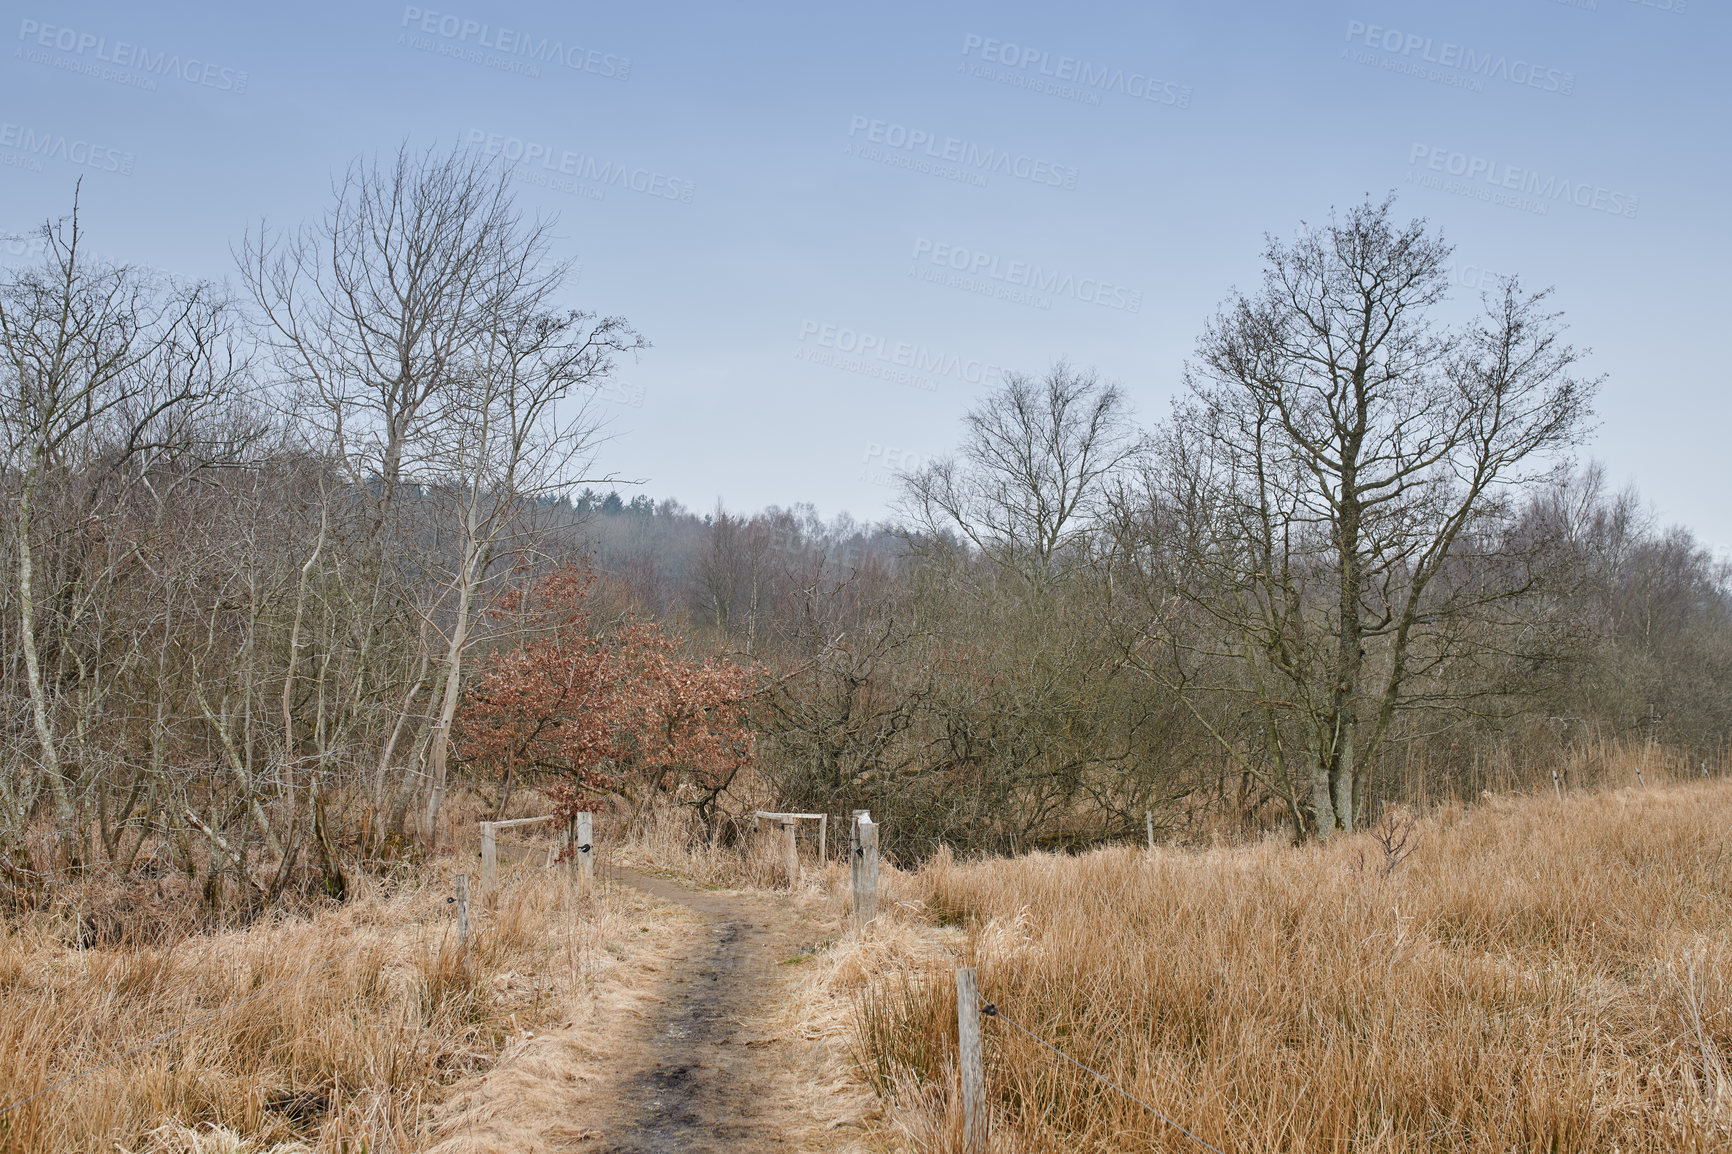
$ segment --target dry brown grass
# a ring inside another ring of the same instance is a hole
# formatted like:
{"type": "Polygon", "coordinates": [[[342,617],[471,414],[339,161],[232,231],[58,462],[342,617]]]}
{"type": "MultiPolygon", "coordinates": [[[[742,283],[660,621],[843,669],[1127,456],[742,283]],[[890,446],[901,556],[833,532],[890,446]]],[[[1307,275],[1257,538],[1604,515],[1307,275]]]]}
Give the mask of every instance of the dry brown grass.
{"type": "MultiPolygon", "coordinates": [[[[862,938],[843,919],[847,867],[809,868],[790,908],[831,927],[784,959],[800,996],[765,1008],[767,1029],[798,1038],[792,1094],[812,1096],[875,1149],[959,1150],[952,971],[959,960],[978,965],[983,989],[1006,1013],[1230,1151],[1732,1150],[1732,783],[1650,786],[1568,797],[1494,797],[1470,808],[1449,806],[1414,825],[1410,854],[1396,862],[1375,834],[1295,850],[1277,842],[1202,850],[1112,850],[960,865],[942,856],[916,872],[884,867],[880,921],[862,938]],[[857,1095],[865,1082],[890,1105],[883,1120],[857,1095]]],[[[608,1094],[618,1024],[647,1013],[667,977],[664,957],[693,934],[687,915],[623,890],[581,904],[538,868],[546,835],[501,874],[510,882],[496,910],[480,913],[467,957],[456,949],[447,897],[454,869],[474,869],[473,846],[393,885],[361,878],[350,903],[218,933],[175,919],[173,893],[147,916],[126,917],[98,902],[81,950],[63,912],[35,914],[0,931],[0,1103],[16,1100],[182,1025],[186,1031],[0,1117],[0,1151],[488,1151],[564,1148],[587,1134],[581,1103],[608,1094]]],[[[995,1151],[1197,1150],[1173,1130],[998,1022],[986,1023],[995,1151]]],[[[730,888],[761,888],[776,879],[774,839],[717,849],[673,815],[598,839],[607,858],[730,888]]]]}
{"type": "MultiPolygon", "coordinates": [[[[916,1150],[960,1149],[951,1071],[955,1043],[954,962],[976,963],[984,994],[1018,1022],[1157,1106],[1226,1151],[1732,1151],[1732,784],[1717,780],[1569,797],[1494,798],[1470,809],[1452,806],[1415,825],[1412,854],[1392,867],[1374,834],[1298,849],[1275,843],[1199,851],[1104,850],[1073,858],[1043,855],[960,866],[944,858],[894,883],[921,917],[879,927],[878,940],[837,951],[823,988],[853,996],[861,1069],[895,1104],[903,1135],[916,1150]]],[[[1202,1149],[1004,1025],[987,1021],[987,1066],[999,1148],[1068,1151],[1202,1149]]]]}
{"type": "MultiPolygon", "coordinates": [[[[615,862],[639,870],[667,875],[701,888],[736,890],[772,889],[784,885],[779,824],[767,821],[760,830],[753,831],[748,820],[742,824],[739,837],[730,846],[706,835],[690,808],[670,804],[648,808],[631,821],[608,814],[597,826],[598,840],[604,840],[602,864],[615,862]]],[[[816,822],[801,822],[797,833],[800,858],[809,880],[815,881],[818,850],[816,822]]]]}
{"type": "Polygon", "coordinates": [[[357,896],[343,906],[216,933],[165,932],[152,944],[133,931],[84,949],[68,946],[65,920],[40,914],[0,929],[0,1105],[48,1091],[0,1117],[0,1150],[17,1152],[412,1150],[433,1139],[433,1116],[453,1087],[472,1081],[529,1033],[569,1014],[572,1001],[612,959],[614,941],[634,931],[620,895],[577,900],[555,874],[507,886],[489,911],[478,907],[467,950],[458,946],[449,896],[458,859],[445,858],[395,886],[356,878],[357,896]],[[177,1028],[176,1036],[129,1056],[131,1048],[177,1028]],[[49,1089],[63,1078],[111,1062],[77,1082],[49,1089]]]}

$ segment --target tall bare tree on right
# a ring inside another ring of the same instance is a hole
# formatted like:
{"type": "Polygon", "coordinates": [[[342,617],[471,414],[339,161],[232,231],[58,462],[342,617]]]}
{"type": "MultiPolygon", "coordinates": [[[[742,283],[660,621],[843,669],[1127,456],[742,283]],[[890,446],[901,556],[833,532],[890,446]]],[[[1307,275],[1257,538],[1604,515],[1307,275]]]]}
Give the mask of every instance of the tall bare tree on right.
{"type": "Polygon", "coordinates": [[[1371,772],[1404,708],[1468,709],[1477,683],[1462,672],[1489,649],[1486,612],[1534,588],[1535,566],[1511,547],[1511,502],[1524,487],[1550,477],[1585,431],[1597,382],[1576,374],[1580,353],[1562,341],[1559,316],[1512,278],[1484,297],[1478,318],[1452,327],[1436,315],[1447,298],[1450,246],[1419,221],[1392,220],[1392,201],[1368,201],[1287,243],[1270,239],[1260,291],[1231,296],[1203,334],[1187,376],[1189,396],[1177,403],[1139,492],[1146,549],[1126,556],[1160,559],[1166,602],[1146,619],[1139,649],[1144,666],[1193,703],[1215,692],[1235,704],[1212,714],[1250,720],[1218,738],[1286,800],[1300,833],[1305,806],[1317,836],[1353,829],[1366,810],[1371,772]]]}

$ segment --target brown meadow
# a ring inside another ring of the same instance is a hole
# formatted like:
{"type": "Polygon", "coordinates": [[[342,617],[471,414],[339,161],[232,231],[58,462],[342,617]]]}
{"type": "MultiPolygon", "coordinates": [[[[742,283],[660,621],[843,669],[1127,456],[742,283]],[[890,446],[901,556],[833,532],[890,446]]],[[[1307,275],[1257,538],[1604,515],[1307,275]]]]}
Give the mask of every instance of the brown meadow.
{"type": "Polygon", "coordinates": [[[65,926],[37,915],[0,933],[0,1105],[31,1099],[0,1117],[0,1151],[395,1151],[422,1148],[433,1136],[432,1121],[452,1085],[487,1070],[529,1031],[570,1012],[572,995],[617,961],[615,940],[637,932],[625,895],[575,900],[556,871],[508,887],[490,912],[479,906],[466,948],[458,943],[451,903],[453,860],[446,857],[395,887],[372,881],[346,905],[209,934],[164,933],[154,942],[135,925],[116,945],[69,946],[65,926]]]}
{"type": "MultiPolygon", "coordinates": [[[[1394,844],[1408,820],[1392,814],[1380,830],[1300,848],[1274,843],[1191,851],[1112,848],[1073,857],[1042,855],[961,865],[944,856],[898,883],[926,919],[966,927],[960,956],[978,967],[982,993],[1009,1017],[1226,1151],[1732,1151],[1732,784],[1717,781],[1568,797],[1496,798],[1468,809],[1452,805],[1410,826],[1406,848],[1394,844]]],[[[916,1148],[961,1149],[954,1094],[955,1000],[951,959],[910,955],[883,965],[854,992],[860,1061],[868,1078],[894,1099],[916,1148]]],[[[1202,1150],[1186,1136],[1000,1021],[986,1020],[986,1066],[997,1148],[1041,1151],[1202,1150]]]]}
{"type": "MultiPolygon", "coordinates": [[[[1372,831],[1296,848],[1279,841],[1185,849],[1119,848],[961,863],[943,853],[916,871],[886,867],[881,918],[863,939],[846,928],[846,867],[808,868],[796,903],[831,918],[835,937],[814,946],[799,999],[778,1011],[788,1033],[837,1042],[809,1089],[834,1096],[851,1084],[876,1089],[889,1109],[860,1136],[868,1149],[961,1150],[955,1078],[955,965],[972,963],[1004,1020],[985,1020],[993,1151],[1202,1150],[1176,1129],[1010,1026],[1012,1020],[1225,1151],[1732,1151],[1732,782],[1713,780],[1555,796],[1500,796],[1415,817],[1393,811],[1372,831]]],[[[113,1061],[0,1117],[0,1151],[407,1151],[486,1138],[493,1149],[553,1087],[533,1083],[534,1063],[502,1081],[490,1072],[591,1000],[640,1000],[675,927],[617,891],[577,902],[555,870],[512,881],[460,951],[447,898],[460,858],[443,858],[394,883],[366,879],[351,902],[212,933],[168,925],[153,939],[142,915],[79,949],[46,913],[15,921],[0,939],[0,1086],[10,1102],[113,1061]]],[[[608,856],[708,884],[762,890],[776,877],[767,839],[728,851],[696,843],[668,817],[617,843],[608,856]]],[[[609,1077],[604,1045],[582,1077],[609,1077]]]]}

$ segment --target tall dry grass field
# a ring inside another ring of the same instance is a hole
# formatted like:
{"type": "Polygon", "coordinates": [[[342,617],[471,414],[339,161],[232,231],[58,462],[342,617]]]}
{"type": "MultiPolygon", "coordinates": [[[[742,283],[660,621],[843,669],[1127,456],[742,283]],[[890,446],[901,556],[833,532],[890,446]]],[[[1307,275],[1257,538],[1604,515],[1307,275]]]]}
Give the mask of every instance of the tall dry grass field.
{"type": "MultiPolygon", "coordinates": [[[[1042,856],[960,865],[942,859],[900,883],[934,920],[967,927],[963,956],[978,966],[983,995],[1015,1020],[1227,1151],[1621,1151],[1732,1151],[1732,785],[1719,781],[1555,799],[1540,796],[1446,809],[1413,827],[1410,854],[1398,861],[1370,834],[1300,849],[1274,844],[1196,851],[1105,850],[1074,858],[1042,856]]],[[[1065,1151],[1200,1150],[1200,1146],[1003,1023],[986,1019],[986,1065],[998,1148],[1065,1151]]],[[[872,1080],[899,1101],[904,1126],[925,1149],[960,1149],[954,1086],[955,998],[951,963],[928,960],[885,966],[855,995],[861,1059],[872,1080]]]]}
{"type": "Polygon", "coordinates": [[[609,898],[577,900],[555,873],[510,885],[490,910],[478,903],[467,949],[458,946],[451,903],[453,859],[445,859],[394,886],[359,878],[360,893],[342,906],[226,932],[188,933],[176,926],[153,942],[136,927],[115,944],[77,948],[66,941],[66,927],[43,915],[0,929],[0,1106],[39,1094],[0,1116],[0,1151],[36,1154],[192,1151],[416,1150],[429,1139],[428,1117],[452,1084],[489,1067],[514,1037],[567,1010],[570,993],[607,957],[609,938],[625,936],[609,898]],[[134,1049],[170,1031],[179,1031],[161,1043],[134,1049]],[[57,1086],[69,1076],[95,1068],[87,1077],[57,1086]]]}

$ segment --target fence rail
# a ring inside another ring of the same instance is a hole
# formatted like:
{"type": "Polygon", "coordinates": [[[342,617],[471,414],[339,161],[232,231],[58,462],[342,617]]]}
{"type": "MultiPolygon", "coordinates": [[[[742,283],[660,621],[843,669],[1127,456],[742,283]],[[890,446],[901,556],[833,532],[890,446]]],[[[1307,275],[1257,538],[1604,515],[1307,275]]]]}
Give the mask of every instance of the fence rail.
{"type": "Polygon", "coordinates": [[[556,815],[539,816],[495,821],[478,822],[481,835],[481,870],[480,889],[484,896],[492,892],[497,886],[498,853],[497,830],[556,820],[556,815]]]}
{"type": "Polygon", "coordinates": [[[754,830],[758,829],[761,820],[774,820],[779,822],[781,827],[783,870],[790,889],[798,888],[800,873],[796,825],[799,820],[813,820],[819,822],[818,845],[818,859],[821,865],[827,862],[827,838],[828,814],[766,811],[759,810],[754,812],[753,823],[754,830]]]}

